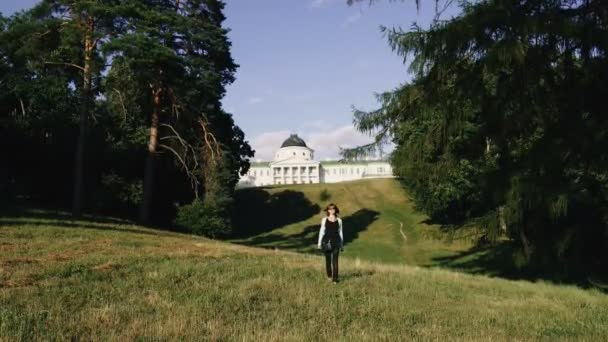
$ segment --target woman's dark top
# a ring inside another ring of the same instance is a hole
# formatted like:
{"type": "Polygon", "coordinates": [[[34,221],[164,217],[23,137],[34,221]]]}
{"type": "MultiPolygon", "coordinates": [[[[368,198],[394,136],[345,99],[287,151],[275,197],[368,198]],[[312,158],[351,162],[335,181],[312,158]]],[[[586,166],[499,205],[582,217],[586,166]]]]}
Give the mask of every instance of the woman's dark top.
{"type": "Polygon", "coordinates": [[[339,246],[340,239],[339,234],[339,224],[337,220],[333,222],[328,219],[325,222],[325,235],[323,236],[323,240],[325,241],[330,240],[333,246],[339,246]]]}

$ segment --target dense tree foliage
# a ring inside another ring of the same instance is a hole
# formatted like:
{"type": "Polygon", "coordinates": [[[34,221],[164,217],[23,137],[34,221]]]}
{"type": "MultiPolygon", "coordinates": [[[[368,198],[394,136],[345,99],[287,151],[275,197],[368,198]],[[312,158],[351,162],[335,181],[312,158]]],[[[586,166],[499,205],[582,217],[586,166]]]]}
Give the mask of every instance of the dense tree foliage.
{"type": "MultiPolygon", "coordinates": [[[[449,20],[437,20],[427,29],[416,27],[409,31],[384,28],[391,46],[410,63],[414,81],[378,96],[383,107],[371,112],[355,111],[355,122],[360,130],[377,134],[377,145],[392,139],[396,145],[392,158],[396,171],[413,191],[417,205],[434,219],[444,223],[475,222],[486,230],[487,237],[497,238],[504,232],[519,247],[514,258],[520,266],[557,269],[564,276],[604,271],[608,265],[608,143],[607,118],[603,98],[608,90],[608,9],[600,0],[492,0],[462,3],[462,14],[449,20]]],[[[374,144],[344,153],[347,157],[374,149],[374,144]]]]}
{"type": "Polygon", "coordinates": [[[79,1],[45,0],[33,9],[0,20],[0,141],[7,151],[0,164],[0,184],[4,201],[13,202],[20,198],[66,208],[71,201],[74,214],[78,215],[83,209],[90,212],[136,217],[150,224],[170,224],[175,216],[177,207],[196,201],[222,203],[221,209],[229,210],[234,187],[240,174],[246,172],[253,152],[246,141],[243,133],[221,106],[226,86],[233,81],[237,66],[232,59],[224,21],[223,2],[218,0],[179,0],[79,1]]]}

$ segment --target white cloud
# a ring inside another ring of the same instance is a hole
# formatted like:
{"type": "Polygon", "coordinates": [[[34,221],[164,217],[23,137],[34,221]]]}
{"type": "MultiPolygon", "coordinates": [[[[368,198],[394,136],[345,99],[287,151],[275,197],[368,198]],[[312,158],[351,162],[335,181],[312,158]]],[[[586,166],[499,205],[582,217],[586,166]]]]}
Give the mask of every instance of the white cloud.
{"type": "Polygon", "coordinates": [[[330,3],[341,3],[345,6],[346,2],[345,0],[312,0],[309,4],[309,8],[318,9],[316,8],[321,8],[326,6],[330,3]]]}
{"type": "Polygon", "coordinates": [[[301,125],[302,128],[307,129],[323,129],[326,127],[327,123],[325,120],[320,119],[318,120],[317,120],[305,122],[301,125]]]}
{"type": "Polygon", "coordinates": [[[274,159],[274,154],[279,147],[286,138],[288,138],[291,132],[288,130],[280,130],[278,131],[266,132],[259,135],[252,139],[251,144],[252,147],[255,151],[255,160],[260,159],[269,161],[274,159]]]}
{"type": "Polygon", "coordinates": [[[343,24],[343,27],[346,27],[360,20],[362,16],[361,13],[357,13],[347,17],[343,24]]]}
{"type": "Polygon", "coordinates": [[[264,100],[263,98],[259,97],[251,97],[248,99],[248,103],[251,105],[262,103],[264,100]]]}
{"type": "MultiPolygon", "coordinates": [[[[308,147],[312,148],[315,152],[315,160],[340,159],[339,155],[340,147],[345,148],[351,148],[372,142],[373,138],[357,131],[351,124],[339,127],[335,127],[325,126],[321,120],[305,123],[303,126],[309,125],[299,136],[305,141],[308,147]]],[[[280,147],[283,141],[295,132],[285,129],[276,131],[262,133],[251,140],[251,145],[256,152],[254,158],[270,161],[274,159],[274,154],[280,147]]]]}
{"type": "Polygon", "coordinates": [[[330,0],[314,0],[310,3],[310,7],[313,8],[319,8],[323,6],[323,5],[329,1],[330,0]]]}
{"type": "Polygon", "coordinates": [[[337,159],[340,158],[339,154],[340,148],[351,148],[369,143],[374,139],[356,130],[351,124],[340,127],[330,128],[328,130],[317,132],[313,132],[306,135],[305,141],[309,147],[315,150],[315,159],[320,160],[327,158],[337,159]]]}

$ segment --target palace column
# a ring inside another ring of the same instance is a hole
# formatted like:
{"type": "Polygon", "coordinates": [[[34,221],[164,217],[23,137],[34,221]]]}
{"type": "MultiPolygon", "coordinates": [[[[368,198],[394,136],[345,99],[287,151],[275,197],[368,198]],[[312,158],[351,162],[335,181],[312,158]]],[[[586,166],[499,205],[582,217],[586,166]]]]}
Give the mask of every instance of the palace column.
{"type": "Polygon", "coordinates": [[[286,167],[282,167],[281,169],[282,179],[282,183],[284,184],[288,183],[286,181],[287,168],[286,167]]]}
{"type": "Polygon", "coordinates": [[[300,170],[301,171],[299,166],[295,166],[294,168],[296,172],[297,177],[297,181],[300,185],[302,183],[301,179],[302,180],[301,174],[300,170]]]}
{"type": "Polygon", "coordinates": [[[309,167],[308,165],[307,170],[308,175],[309,183],[312,181],[313,177],[313,175],[314,167],[310,166],[309,167]]]}

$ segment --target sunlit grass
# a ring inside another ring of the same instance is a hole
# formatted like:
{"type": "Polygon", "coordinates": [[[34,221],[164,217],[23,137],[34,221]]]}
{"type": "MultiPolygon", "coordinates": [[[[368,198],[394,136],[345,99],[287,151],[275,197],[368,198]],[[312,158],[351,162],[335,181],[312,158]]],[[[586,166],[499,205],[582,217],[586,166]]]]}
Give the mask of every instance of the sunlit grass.
{"type": "Polygon", "coordinates": [[[342,282],[336,285],[327,282],[322,272],[322,258],[318,256],[238,246],[185,235],[153,231],[128,224],[3,217],[0,221],[0,340],[282,340],[397,340],[420,339],[445,340],[526,340],[535,339],[608,340],[608,296],[595,290],[583,290],[576,287],[508,280],[393,264],[372,263],[351,258],[342,260],[342,282]]]}
{"type": "MultiPolygon", "coordinates": [[[[301,192],[308,201],[322,210],[330,201],[337,204],[345,221],[344,232],[347,242],[345,258],[358,258],[370,261],[401,263],[412,265],[433,265],[437,257],[451,256],[472,248],[476,235],[471,236],[470,231],[461,231],[455,236],[442,232],[439,226],[427,223],[427,217],[415,209],[407,193],[396,179],[372,179],[366,180],[329,184],[313,184],[278,186],[266,188],[256,191],[265,191],[271,196],[289,191],[301,192]],[[329,199],[322,201],[324,192],[330,195],[329,199]]],[[[325,212],[319,211],[302,220],[295,221],[265,232],[232,241],[242,244],[290,250],[301,252],[314,252],[320,221],[325,212]]],[[[259,226],[259,218],[253,212],[249,221],[252,228],[259,226]]]]}

